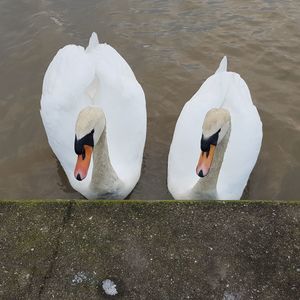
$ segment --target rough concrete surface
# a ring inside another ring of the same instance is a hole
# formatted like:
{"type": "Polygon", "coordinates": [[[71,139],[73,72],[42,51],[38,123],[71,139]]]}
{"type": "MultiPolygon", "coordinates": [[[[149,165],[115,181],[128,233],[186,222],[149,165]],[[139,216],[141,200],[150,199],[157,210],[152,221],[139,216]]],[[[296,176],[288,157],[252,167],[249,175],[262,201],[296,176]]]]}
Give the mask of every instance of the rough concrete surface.
{"type": "Polygon", "coordinates": [[[179,299],[218,299],[222,300],[263,299],[299,299],[300,291],[300,232],[299,228],[300,202],[279,203],[275,202],[191,202],[85,201],[1,201],[0,206],[0,299],[179,299]],[[107,295],[102,288],[102,282],[107,279],[114,286],[109,291],[117,291],[117,295],[107,295]]]}

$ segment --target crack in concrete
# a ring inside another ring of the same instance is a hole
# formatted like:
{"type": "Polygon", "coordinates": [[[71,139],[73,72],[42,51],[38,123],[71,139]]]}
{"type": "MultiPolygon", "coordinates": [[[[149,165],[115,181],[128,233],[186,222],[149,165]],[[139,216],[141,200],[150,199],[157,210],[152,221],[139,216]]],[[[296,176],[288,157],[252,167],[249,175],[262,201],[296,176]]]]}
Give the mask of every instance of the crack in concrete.
{"type": "Polygon", "coordinates": [[[35,276],[36,271],[36,267],[34,266],[33,266],[31,274],[29,283],[26,291],[25,292],[23,296],[25,300],[26,296],[31,294],[33,290],[33,286],[34,280],[33,280],[35,276]]]}
{"type": "Polygon", "coordinates": [[[51,278],[56,261],[56,259],[58,256],[61,238],[65,228],[71,217],[72,209],[73,206],[72,201],[69,201],[64,214],[62,224],[60,227],[57,238],[54,248],[53,252],[50,258],[50,263],[48,269],[45,274],[41,283],[38,295],[38,299],[41,299],[44,292],[47,281],[51,278]]]}

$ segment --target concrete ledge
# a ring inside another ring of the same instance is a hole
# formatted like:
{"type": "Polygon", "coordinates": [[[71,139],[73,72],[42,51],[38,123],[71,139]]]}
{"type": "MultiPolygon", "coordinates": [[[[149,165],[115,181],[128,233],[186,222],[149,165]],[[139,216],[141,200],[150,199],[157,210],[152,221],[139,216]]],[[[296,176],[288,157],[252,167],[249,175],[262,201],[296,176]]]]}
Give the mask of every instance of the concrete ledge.
{"type": "Polygon", "coordinates": [[[300,265],[300,232],[299,228],[300,202],[244,201],[72,201],[65,200],[47,201],[42,200],[12,201],[0,201],[0,299],[204,299],[299,299],[300,265]],[[101,287],[104,279],[111,279],[116,285],[117,295],[108,296],[101,287]]]}

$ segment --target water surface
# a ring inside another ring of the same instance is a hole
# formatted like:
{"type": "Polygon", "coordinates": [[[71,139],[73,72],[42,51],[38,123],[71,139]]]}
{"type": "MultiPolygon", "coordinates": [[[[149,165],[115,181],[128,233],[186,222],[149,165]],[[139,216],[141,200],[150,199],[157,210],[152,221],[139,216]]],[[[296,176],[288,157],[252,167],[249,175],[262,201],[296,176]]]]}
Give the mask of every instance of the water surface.
{"type": "Polygon", "coordinates": [[[116,48],[132,67],[146,94],[148,117],[148,131],[142,173],[139,183],[131,195],[130,199],[171,199],[166,186],[167,157],[176,120],[184,104],[198,89],[205,79],[213,73],[223,55],[228,55],[230,70],[240,73],[250,88],[253,100],[259,111],[264,125],[264,136],[261,154],[244,193],[245,199],[299,199],[300,187],[300,87],[300,2],[296,0],[290,1],[252,1],[248,3],[236,0],[222,1],[183,1],[91,0],[87,1],[71,0],[58,1],[44,0],[1,0],[0,5],[0,141],[1,148],[0,165],[0,198],[14,199],[19,198],[83,198],[70,187],[61,167],[49,147],[39,114],[39,105],[43,75],[48,65],[59,48],[70,43],[86,45],[92,31],[96,31],[101,39],[116,48]]]}

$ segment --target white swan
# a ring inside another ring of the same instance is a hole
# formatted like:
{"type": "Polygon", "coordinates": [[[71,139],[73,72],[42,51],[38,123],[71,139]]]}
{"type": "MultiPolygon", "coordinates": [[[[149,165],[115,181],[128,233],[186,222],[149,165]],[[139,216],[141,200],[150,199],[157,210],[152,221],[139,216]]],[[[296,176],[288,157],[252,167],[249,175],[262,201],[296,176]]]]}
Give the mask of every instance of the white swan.
{"type": "Polygon", "coordinates": [[[251,172],[255,164],[261,147],[262,137],[262,124],[256,108],[253,104],[248,87],[239,74],[227,71],[227,58],[224,57],[216,73],[207,79],[194,96],[185,104],[177,121],[170,149],[168,161],[168,188],[175,199],[219,199],[223,200],[240,199],[251,172]]]}
{"type": "Polygon", "coordinates": [[[140,176],[143,153],[146,135],[146,109],[144,92],[126,61],[121,57],[115,49],[106,44],[99,44],[97,36],[94,32],[86,49],[80,46],[68,45],[58,51],[48,68],[44,78],[41,102],[41,115],[50,146],[60,162],[73,188],[89,199],[101,198],[106,199],[123,199],[132,191],[140,176]]]}

